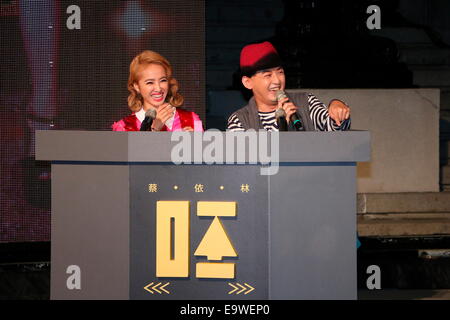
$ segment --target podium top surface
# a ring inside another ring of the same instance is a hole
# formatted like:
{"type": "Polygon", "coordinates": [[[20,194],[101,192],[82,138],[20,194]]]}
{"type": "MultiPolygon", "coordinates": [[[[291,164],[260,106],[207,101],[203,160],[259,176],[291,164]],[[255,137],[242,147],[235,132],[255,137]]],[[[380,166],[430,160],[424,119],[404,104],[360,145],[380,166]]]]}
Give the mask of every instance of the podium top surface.
{"type": "Polygon", "coordinates": [[[275,134],[264,132],[260,136],[258,132],[232,133],[234,132],[207,131],[203,133],[197,132],[192,133],[184,132],[173,133],[169,132],[128,132],[94,131],[36,130],[36,160],[62,161],[125,162],[158,162],[167,163],[174,162],[174,157],[182,155],[192,160],[183,163],[204,163],[207,157],[215,159],[223,158],[223,163],[230,163],[224,159],[231,155],[238,158],[245,156],[244,161],[238,163],[255,163],[250,160],[257,156],[259,164],[263,158],[271,157],[271,161],[277,160],[281,163],[286,162],[349,162],[370,161],[370,131],[320,132],[283,132],[275,134]],[[270,156],[272,149],[279,157],[270,156]],[[247,143],[243,148],[242,142],[247,143]]]}

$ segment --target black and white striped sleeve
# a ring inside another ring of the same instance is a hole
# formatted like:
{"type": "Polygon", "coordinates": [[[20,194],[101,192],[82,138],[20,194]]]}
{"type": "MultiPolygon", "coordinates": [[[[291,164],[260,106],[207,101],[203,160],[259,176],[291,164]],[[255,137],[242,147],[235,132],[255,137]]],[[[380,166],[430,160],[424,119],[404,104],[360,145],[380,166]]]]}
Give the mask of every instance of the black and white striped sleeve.
{"type": "Polygon", "coordinates": [[[308,98],[311,119],[316,129],[322,131],[344,131],[350,129],[351,122],[350,118],[342,122],[339,127],[334,120],[330,118],[328,112],[328,108],[313,95],[309,93],[308,98]]]}
{"type": "Polygon", "coordinates": [[[236,114],[234,113],[229,117],[227,126],[227,130],[234,132],[238,132],[245,131],[243,126],[236,114]]]}

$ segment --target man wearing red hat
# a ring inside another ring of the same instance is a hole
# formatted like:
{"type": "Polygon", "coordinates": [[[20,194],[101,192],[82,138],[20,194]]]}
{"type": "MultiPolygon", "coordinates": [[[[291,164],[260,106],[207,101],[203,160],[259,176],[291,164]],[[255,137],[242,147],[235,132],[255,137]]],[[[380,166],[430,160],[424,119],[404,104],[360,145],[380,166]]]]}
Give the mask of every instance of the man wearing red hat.
{"type": "Polygon", "coordinates": [[[284,109],[282,113],[287,123],[289,130],[324,131],[348,130],[350,126],[350,108],[343,102],[335,99],[330,102],[328,108],[313,95],[305,93],[293,93],[287,97],[284,92],[285,86],[285,75],[281,60],[276,50],[270,42],[246,45],[242,50],[240,58],[240,66],[243,86],[252,91],[253,95],[248,104],[231,115],[228,120],[228,131],[245,131],[249,129],[259,130],[264,129],[268,131],[279,131],[276,115],[281,115],[276,109],[284,109]]]}

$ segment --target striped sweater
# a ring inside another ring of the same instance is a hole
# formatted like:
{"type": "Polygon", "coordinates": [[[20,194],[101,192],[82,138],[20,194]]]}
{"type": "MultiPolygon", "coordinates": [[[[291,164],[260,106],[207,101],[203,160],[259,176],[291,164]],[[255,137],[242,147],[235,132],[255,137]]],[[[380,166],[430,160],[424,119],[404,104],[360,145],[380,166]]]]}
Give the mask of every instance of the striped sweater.
{"type": "MultiPolygon", "coordinates": [[[[351,121],[350,119],[343,121],[339,127],[328,115],[328,108],[312,94],[308,94],[308,100],[310,115],[316,130],[321,131],[342,131],[350,129],[351,121]]],[[[268,131],[278,131],[278,128],[275,116],[275,110],[271,112],[258,112],[259,116],[264,128],[268,131]]],[[[240,121],[235,113],[229,117],[227,128],[230,131],[245,131],[240,121]]]]}

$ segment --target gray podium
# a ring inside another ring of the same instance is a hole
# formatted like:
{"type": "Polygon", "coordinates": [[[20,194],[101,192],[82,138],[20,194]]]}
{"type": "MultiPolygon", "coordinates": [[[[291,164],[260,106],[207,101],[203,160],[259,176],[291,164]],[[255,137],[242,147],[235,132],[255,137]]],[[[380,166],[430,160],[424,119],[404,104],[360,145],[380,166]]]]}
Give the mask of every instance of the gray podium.
{"type": "MultiPolygon", "coordinates": [[[[168,133],[69,131],[36,131],[36,159],[52,161],[51,299],[252,299],[357,299],[356,228],[356,162],[370,160],[370,134],[366,131],[286,133],[279,134],[279,171],[272,175],[261,175],[262,164],[247,160],[236,163],[207,163],[197,156],[208,144],[201,133],[189,134],[192,164],[173,164],[173,149],[181,145],[168,133]]],[[[227,142],[231,134],[222,132],[220,136],[227,142]]],[[[276,152],[269,139],[270,150],[276,152]]]]}

